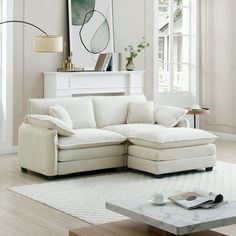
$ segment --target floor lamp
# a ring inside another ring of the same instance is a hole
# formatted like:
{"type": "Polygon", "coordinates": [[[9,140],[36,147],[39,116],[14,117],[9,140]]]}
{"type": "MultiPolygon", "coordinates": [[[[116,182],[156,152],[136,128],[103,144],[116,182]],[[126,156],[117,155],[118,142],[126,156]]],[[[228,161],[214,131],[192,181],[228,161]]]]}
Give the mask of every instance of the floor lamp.
{"type": "MultiPolygon", "coordinates": [[[[43,30],[37,26],[31,23],[25,21],[17,20],[6,20],[8,21],[4,21],[0,22],[0,25],[11,23],[16,23],[28,25],[33,27],[39,30],[42,34],[42,35],[34,37],[34,50],[35,52],[50,53],[63,52],[63,38],[62,36],[54,35],[49,35],[43,30]]],[[[1,127],[1,123],[0,125],[1,127]]]]}
{"type": "Polygon", "coordinates": [[[34,51],[37,52],[44,52],[48,53],[61,52],[63,51],[63,36],[55,35],[49,35],[43,30],[37,26],[31,23],[25,21],[17,20],[10,20],[6,21],[0,22],[0,26],[1,25],[9,23],[19,23],[29,25],[37,29],[43,33],[43,35],[38,36],[34,36],[34,51]]]}

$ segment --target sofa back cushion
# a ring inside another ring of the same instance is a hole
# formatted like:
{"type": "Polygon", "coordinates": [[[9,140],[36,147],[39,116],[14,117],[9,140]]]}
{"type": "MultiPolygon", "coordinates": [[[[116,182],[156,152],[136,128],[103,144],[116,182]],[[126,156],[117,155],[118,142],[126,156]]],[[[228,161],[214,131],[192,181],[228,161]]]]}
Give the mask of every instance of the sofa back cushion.
{"type": "Polygon", "coordinates": [[[96,124],[93,110],[93,106],[92,101],[90,97],[79,97],[75,98],[67,98],[45,99],[29,99],[29,103],[28,110],[29,114],[34,114],[49,115],[49,107],[57,104],[63,106],[69,114],[73,124],[73,128],[75,129],[86,128],[95,128],[96,124]]]}
{"type": "Polygon", "coordinates": [[[154,103],[150,101],[145,101],[147,102],[130,102],[128,106],[128,113],[127,122],[128,124],[141,123],[155,123],[154,114],[154,103]]]}
{"type": "Polygon", "coordinates": [[[138,95],[136,96],[97,96],[92,97],[95,116],[97,127],[100,128],[106,126],[120,124],[125,124],[127,120],[128,108],[129,101],[130,102],[137,102],[146,101],[146,99],[144,95],[138,95]]]}
{"type": "Polygon", "coordinates": [[[186,109],[171,106],[161,105],[163,106],[158,106],[156,109],[155,115],[155,119],[157,123],[157,124],[162,125],[168,127],[172,127],[176,126],[179,122],[179,121],[183,119],[186,114],[187,114],[188,110],[186,109]]]}

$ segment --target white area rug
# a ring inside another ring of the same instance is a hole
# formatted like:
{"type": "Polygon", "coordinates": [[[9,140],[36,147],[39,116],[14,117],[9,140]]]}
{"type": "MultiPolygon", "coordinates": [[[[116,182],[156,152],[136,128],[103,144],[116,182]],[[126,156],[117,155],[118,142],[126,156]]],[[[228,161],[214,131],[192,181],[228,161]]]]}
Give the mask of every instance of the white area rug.
{"type": "Polygon", "coordinates": [[[158,191],[162,192],[169,191],[190,189],[194,187],[198,187],[212,191],[223,193],[226,199],[231,200],[236,200],[236,165],[223,162],[218,162],[216,168],[211,172],[202,172],[181,174],[159,179],[151,176],[140,173],[131,173],[133,172],[98,175],[87,177],[78,177],[71,179],[54,181],[49,183],[37,184],[10,188],[10,190],[20,194],[51,207],[85,221],[94,224],[98,224],[125,219],[125,217],[105,209],[105,202],[110,199],[123,198],[128,197],[133,198],[143,196],[147,196],[152,192],[158,191]]]}

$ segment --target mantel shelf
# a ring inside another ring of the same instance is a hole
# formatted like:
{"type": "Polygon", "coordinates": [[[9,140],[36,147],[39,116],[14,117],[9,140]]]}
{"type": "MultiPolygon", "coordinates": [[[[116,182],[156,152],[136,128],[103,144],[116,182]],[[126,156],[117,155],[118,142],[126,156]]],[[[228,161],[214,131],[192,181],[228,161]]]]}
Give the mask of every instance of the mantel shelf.
{"type": "Polygon", "coordinates": [[[108,72],[86,71],[79,72],[44,72],[44,98],[67,97],[77,96],[92,95],[110,95],[114,94],[132,95],[143,94],[144,71],[114,71],[108,72]]]}
{"type": "Polygon", "coordinates": [[[105,71],[107,72],[99,71],[81,71],[79,72],[43,72],[44,75],[54,75],[67,76],[71,76],[76,75],[74,76],[87,75],[120,75],[133,74],[137,74],[144,73],[144,71],[105,71]]]}

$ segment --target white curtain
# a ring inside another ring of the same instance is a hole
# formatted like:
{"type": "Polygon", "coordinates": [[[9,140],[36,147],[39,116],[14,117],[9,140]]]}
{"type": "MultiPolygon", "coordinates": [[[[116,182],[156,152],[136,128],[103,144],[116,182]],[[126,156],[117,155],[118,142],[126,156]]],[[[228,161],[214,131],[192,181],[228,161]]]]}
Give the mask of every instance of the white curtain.
{"type": "MultiPolygon", "coordinates": [[[[2,89],[3,89],[2,84],[2,27],[0,27],[0,141],[3,137],[3,126],[4,122],[2,121],[4,121],[3,106],[3,101],[2,96],[3,92],[2,89]]],[[[2,23],[2,0],[0,0],[0,20],[2,23]]]]}
{"type": "MultiPolygon", "coordinates": [[[[13,72],[12,68],[13,62],[13,26],[10,24],[0,25],[0,154],[10,153],[12,146],[12,83],[13,79],[12,78],[13,72]]],[[[13,18],[13,0],[0,0],[0,21],[8,20],[13,18]]]]}

